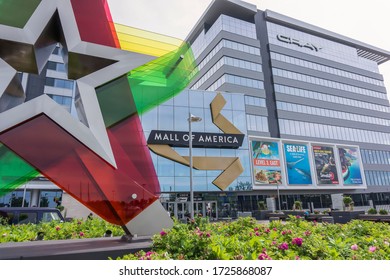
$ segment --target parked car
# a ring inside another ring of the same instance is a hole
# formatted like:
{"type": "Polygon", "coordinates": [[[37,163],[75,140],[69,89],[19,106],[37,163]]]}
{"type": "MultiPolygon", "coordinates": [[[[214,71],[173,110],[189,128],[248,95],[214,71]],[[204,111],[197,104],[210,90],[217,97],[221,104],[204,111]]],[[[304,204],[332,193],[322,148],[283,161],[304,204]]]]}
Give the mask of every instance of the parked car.
{"type": "Polygon", "coordinates": [[[7,224],[29,224],[27,223],[37,224],[41,222],[60,221],[65,221],[65,220],[61,213],[58,209],[54,208],[36,207],[0,207],[0,217],[6,220],[7,224]]]}

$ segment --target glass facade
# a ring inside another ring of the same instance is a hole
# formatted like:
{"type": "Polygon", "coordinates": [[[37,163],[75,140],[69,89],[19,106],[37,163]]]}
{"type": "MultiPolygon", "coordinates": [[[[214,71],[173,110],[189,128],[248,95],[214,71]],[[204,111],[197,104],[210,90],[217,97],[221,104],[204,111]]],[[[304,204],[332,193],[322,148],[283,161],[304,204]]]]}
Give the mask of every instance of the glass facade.
{"type": "Polygon", "coordinates": [[[231,66],[243,69],[250,70],[258,72],[261,72],[261,64],[251,62],[239,59],[224,56],[212,67],[190,88],[195,89],[197,89],[204,83],[224,65],[231,66]]]}
{"type": "Polygon", "coordinates": [[[240,43],[236,42],[230,40],[222,39],[213,49],[198,65],[198,69],[201,70],[222,48],[225,48],[235,50],[246,53],[251,54],[258,56],[260,56],[260,49],[255,47],[240,43]]]}
{"type": "Polygon", "coordinates": [[[293,103],[283,102],[277,101],[277,109],[280,110],[288,111],[307,114],[321,116],[329,118],[333,118],[337,119],[354,121],[385,126],[390,126],[390,119],[384,119],[367,116],[358,114],[347,113],[345,112],[325,109],[318,107],[307,106],[293,103]]]}
{"type": "Polygon", "coordinates": [[[273,68],[273,75],[290,79],[327,87],[334,89],[355,93],[377,98],[386,99],[387,101],[387,97],[385,93],[372,90],[365,88],[357,87],[349,84],[337,82],[312,76],[299,73],[285,70],[276,68],[273,68]]]}
{"type": "Polygon", "coordinates": [[[311,99],[332,103],[340,104],[344,105],[376,111],[383,112],[390,112],[390,107],[372,103],[364,101],[337,96],[335,95],[322,93],[309,90],[292,87],[278,84],[274,85],[276,93],[281,93],[311,99]]]}
{"type": "Polygon", "coordinates": [[[225,31],[243,36],[254,39],[256,39],[256,29],[255,24],[224,15],[220,15],[216,22],[212,26],[212,27],[207,30],[203,30],[202,32],[193,43],[192,46],[195,58],[198,58],[200,55],[206,48],[216,37],[221,31],[225,31]]]}
{"type": "MultiPolygon", "coordinates": [[[[210,104],[217,94],[215,92],[205,91],[185,90],[177,96],[154,109],[142,115],[141,121],[143,126],[145,135],[147,140],[151,130],[188,131],[189,125],[187,120],[189,113],[202,118],[202,122],[196,122],[192,123],[192,131],[198,132],[222,133],[220,129],[213,123],[210,110],[210,104]]],[[[162,192],[188,192],[189,188],[189,167],[183,165],[172,161],[152,153],[153,162],[157,172],[162,192]]],[[[249,155],[247,137],[245,137],[243,144],[239,149],[193,148],[193,156],[228,157],[239,157],[245,170],[229,187],[235,189],[244,184],[251,185],[251,181],[249,163],[249,155]]],[[[242,94],[223,93],[223,96],[227,102],[220,114],[225,117],[239,129],[243,134],[247,135],[247,127],[245,109],[245,100],[242,94]]],[[[193,181],[194,191],[220,191],[217,187],[212,184],[213,180],[220,175],[222,171],[216,170],[217,171],[194,170],[193,175],[193,181]]],[[[189,148],[176,148],[173,149],[181,155],[186,156],[189,154],[189,148]]]]}
{"type": "Polygon", "coordinates": [[[386,145],[390,145],[390,134],[381,132],[358,129],[315,123],[304,122],[284,119],[279,119],[280,132],[283,134],[301,136],[335,140],[378,144],[386,145]]]}
{"type": "Polygon", "coordinates": [[[23,197],[24,199],[24,207],[28,207],[32,205],[30,205],[31,191],[27,189],[25,193],[23,189],[19,189],[4,195],[5,196],[0,196],[0,207],[22,207],[23,205],[23,197]]]}
{"type": "Polygon", "coordinates": [[[229,74],[224,74],[214,83],[206,90],[210,91],[214,91],[221,87],[223,84],[228,83],[245,87],[259,89],[264,89],[264,85],[263,81],[247,78],[233,75],[229,74]]]}
{"type": "Polygon", "coordinates": [[[361,154],[363,162],[363,163],[368,164],[373,164],[390,165],[390,151],[372,150],[361,149],[361,154]]]}
{"type": "Polygon", "coordinates": [[[341,70],[337,68],[331,67],[321,64],[285,55],[277,53],[271,52],[271,59],[284,62],[295,65],[300,66],[311,69],[347,78],[364,82],[380,86],[384,86],[384,81],[376,79],[361,75],[352,72],[341,70]]]}

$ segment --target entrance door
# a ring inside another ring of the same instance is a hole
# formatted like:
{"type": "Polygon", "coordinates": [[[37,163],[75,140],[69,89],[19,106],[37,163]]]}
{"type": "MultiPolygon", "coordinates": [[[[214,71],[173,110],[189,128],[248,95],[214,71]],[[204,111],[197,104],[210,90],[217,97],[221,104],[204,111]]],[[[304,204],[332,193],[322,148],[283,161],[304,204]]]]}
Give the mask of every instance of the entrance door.
{"type": "Polygon", "coordinates": [[[206,211],[205,202],[201,201],[202,202],[194,202],[194,217],[199,215],[199,214],[203,216],[203,218],[206,214],[206,211]]]}
{"type": "Polygon", "coordinates": [[[188,210],[188,206],[189,206],[187,202],[177,202],[177,219],[181,221],[185,221],[186,219],[186,214],[190,212],[188,210]]]}
{"type": "Polygon", "coordinates": [[[218,218],[218,209],[217,202],[215,201],[206,201],[205,203],[204,201],[206,212],[206,217],[207,215],[210,219],[211,220],[217,220],[218,218]]]}

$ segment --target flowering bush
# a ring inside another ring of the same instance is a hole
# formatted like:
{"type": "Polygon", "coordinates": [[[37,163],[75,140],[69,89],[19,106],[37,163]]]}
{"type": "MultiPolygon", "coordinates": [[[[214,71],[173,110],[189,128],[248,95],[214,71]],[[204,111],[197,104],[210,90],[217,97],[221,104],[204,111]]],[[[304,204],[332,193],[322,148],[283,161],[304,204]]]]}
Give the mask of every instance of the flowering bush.
{"type": "Polygon", "coordinates": [[[127,255],[120,259],[149,259],[153,260],[166,259],[201,259],[212,260],[216,259],[225,260],[320,260],[390,259],[390,238],[388,234],[390,230],[390,225],[382,223],[375,223],[367,221],[354,220],[347,224],[324,224],[306,221],[292,216],[289,221],[285,223],[274,221],[267,224],[260,224],[252,218],[242,218],[232,222],[226,222],[208,223],[207,219],[197,218],[189,224],[176,223],[171,230],[166,230],[154,236],[151,251],[147,253],[143,252],[127,255]]]}
{"type": "Polygon", "coordinates": [[[102,237],[108,229],[113,232],[113,236],[120,236],[124,234],[122,228],[108,223],[103,220],[96,218],[93,219],[83,220],[74,220],[71,222],[66,222],[62,223],[54,221],[48,223],[15,225],[8,225],[0,224],[0,243],[9,242],[20,242],[36,240],[51,240],[72,239],[89,238],[102,237]]]}

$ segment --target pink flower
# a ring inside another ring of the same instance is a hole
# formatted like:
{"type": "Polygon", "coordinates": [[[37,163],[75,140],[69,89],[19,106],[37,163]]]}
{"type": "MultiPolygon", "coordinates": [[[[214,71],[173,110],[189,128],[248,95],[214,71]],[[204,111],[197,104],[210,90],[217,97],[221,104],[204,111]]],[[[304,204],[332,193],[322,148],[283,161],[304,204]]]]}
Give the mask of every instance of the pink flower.
{"type": "Polygon", "coordinates": [[[303,240],[304,239],[300,238],[296,237],[298,238],[293,238],[292,241],[293,246],[294,245],[298,245],[296,246],[301,247],[303,242],[303,240]]]}
{"type": "Polygon", "coordinates": [[[354,251],[358,250],[358,245],[357,244],[353,244],[351,247],[351,250],[355,250],[354,251]]]}
{"type": "Polygon", "coordinates": [[[206,236],[207,238],[211,237],[210,233],[207,233],[206,236]]]}
{"type": "Polygon", "coordinates": [[[369,249],[370,252],[375,252],[377,248],[374,246],[370,246],[369,249]]]}
{"type": "Polygon", "coordinates": [[[273,259],[269,257],[266,253],[265,251],[264,253],[262,253],[258,256],[258,260],[271,260],[273,259]]]}
{"type": "Polygon", "coordinates": [[[83,237],[84,235],[83,231],[82,233],[81,231],[79,234],[80,237],[83,237]]]}
{"type": "Polygon", "coordinates": [[[278,248],[281,250],[288,250],[289,247],[287,243],[285,242],[284,241],[281,245],[280,244],[278,248]]]}
{"type": "Polygon", "coordinates": [[[277,231],[277,228],[273,228],[273,231],[277,231]]]}
{"type": "Polygon", "coordinates": [[[286,231],[281,231],[283,232],[280,234],[284,235],[288,233],[286,231]]]}
{"type": "Polygon", "coordinates": [[[254,231],[258,231],[260,229],[256,227],[255,229],[254,227],[254,231]]]}
{"type": "Polygon", "coordinates": [[[291,230],[287,230],[287,234],[291,234],[293,232],[291,230]]]}
{"type": "Polygon", "coordinates": [[[261,234],[258,232],[256,232],[255,235],[258,236],[261,234]]]}
{"type": "Polygon", "coordinates": [[[167,233],[165,231],[161,231],[160,234],[161,236],[165,236],[167,233]]]}
{"type": "Polygon", "coordinates": [[[295,260],[300,260],[300,258],[301,257],[297,256],[296,255],[295,260]]]}
{"type": "Polygon", "coordinates": [[[311,232],[309,231],[305,231],[304,235],[305,233],[305,236],[307,236],[311,235],[311,232]]]}
{"type": "Polygon", "coordinates": [[[267,233],[271,232],[270,231],[270,229],[268,228],[264,231],[267,233]]]}
{"type": "Polygon", "coordinates": [[[277,245],[277,243],[278,242],[274,241],[273,240],[272,245],[277,245]]]}
{"type": "Polygon", "coordinates": [[[56,228],[56,231],[59,231],[61,228],[58,226],[56,226],[55,230],[56,228]]]}
{"type": "Polygon", "coordinates": [[[299,219],[302,217],[298,215],[297,214],[296,218],[299,219]]]}

